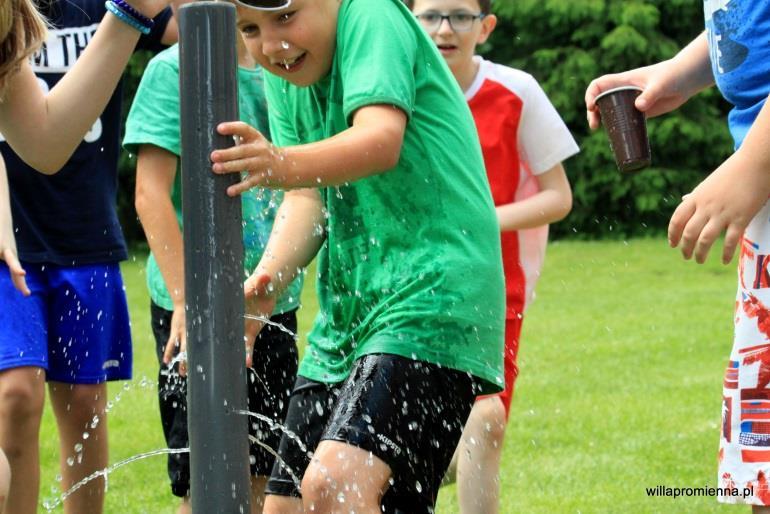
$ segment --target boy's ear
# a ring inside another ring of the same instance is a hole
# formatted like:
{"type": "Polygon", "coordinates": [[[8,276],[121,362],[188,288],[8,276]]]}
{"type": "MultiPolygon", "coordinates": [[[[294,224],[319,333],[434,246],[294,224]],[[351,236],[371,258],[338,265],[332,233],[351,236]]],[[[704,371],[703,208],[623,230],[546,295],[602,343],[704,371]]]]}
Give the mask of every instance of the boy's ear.
{"type": "Polygon", "coordinates": [[[489,14],[480,20],[481,26],[481,30],[479,36],[477,40],[477,44],[482,44],[486,42],[488,38],[494,30],[496,26],[497,22],[497,17],[493,14],[489,14]]]}

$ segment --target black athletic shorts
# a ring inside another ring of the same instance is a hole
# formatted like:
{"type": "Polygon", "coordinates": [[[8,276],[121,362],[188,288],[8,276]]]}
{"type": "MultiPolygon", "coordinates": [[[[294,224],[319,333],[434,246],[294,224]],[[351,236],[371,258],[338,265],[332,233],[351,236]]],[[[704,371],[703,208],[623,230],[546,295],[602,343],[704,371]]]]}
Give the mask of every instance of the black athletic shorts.
{"type": "Polygon", "coordinates": [[[302,441],[302,446],[291,435],[282,436],[279,451],[281,462],[276,460],[266,490],[267,494],[301,497],[295,478],[300,482],[313,452],[321,440],[340,441],[371,452],[390,466],[392,473],[392,484],[383,497],[382,510],[387,513],[432,514],[441,482],[450,463],[477,393],[473,379],[466,373],[394,355],[377,354],[365,356],[357,360],[349,378],[340,384],[322,384],[298,375],[290,401],[285,427],[302,441]]]}
{"type": "MultiPolygon", "coordinates": [[[[253,356],[253,367],[247,371],[248,399],[249,410],[270,418],[277,423],[282,422],[287,412],[289,396],[296,377],[297,365],[297,347],[293,336],[272,325],[265,325],[255,341],[253,356]]],[[[186,379],[175,373],[170,373],[162,361],[165,346],[169,336],[172,312],[151,303],[151,321],[156,343],[156,352],[160,366],[158,388],[160,413],[165,439],[169,448],[185,448],[189,446],[187,416],[186,379]]],[[[173,494],[180,497],[188,495],[190,486],[189,453],[168,455],[168,473],[173,494]]],[[[250,439],[250,470],[253,475],[269,475],[273,466],[274,455],[250,439]]],[[[256,438],[263,444],[273,449],[278,446],[281,433],[264,421],[248,417],[249,435],[256,438]]],[[[293,333],[297,330],[296,309],[285,313],[272,316],[271,321],[280,324],[293,333]]]]}

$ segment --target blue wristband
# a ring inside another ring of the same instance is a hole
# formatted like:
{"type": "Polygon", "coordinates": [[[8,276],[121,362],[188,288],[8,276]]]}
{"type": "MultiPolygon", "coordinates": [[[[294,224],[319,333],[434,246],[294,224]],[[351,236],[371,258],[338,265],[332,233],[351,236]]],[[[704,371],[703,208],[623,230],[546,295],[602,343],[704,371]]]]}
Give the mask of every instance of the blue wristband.
{"type": "Polygon", "coordinates": [[[105,5],[106,9],[114,15],[120,20],[145,35],[150,33],[151,29],[152,28],[141,23],[141,22],[122,10],[113,0],[106,0],[105,5]]]}
{"type": "Polygon", "coordinates": [[[127,14],[133,17],[143,25],[151,28],[154,24],[154,20],[144,15],[132,6],[125,0],[112,0],[117,6],[127,14]]]}

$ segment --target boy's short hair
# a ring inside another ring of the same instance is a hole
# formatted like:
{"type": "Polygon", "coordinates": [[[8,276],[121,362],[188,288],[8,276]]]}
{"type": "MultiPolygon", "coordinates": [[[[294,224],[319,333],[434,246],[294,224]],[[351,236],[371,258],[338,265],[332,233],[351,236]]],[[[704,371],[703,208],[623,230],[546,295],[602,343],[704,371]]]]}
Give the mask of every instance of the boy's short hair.
{"type": "MultiPolygon", "coordinates": [[[[480,12],[483,14],[490,14],[491,10],[491,4],[492,0],[477,0],[480,8],[480,12]]],[[[411,11],[414,7],[414,0],[403,0],[404,2],[411,11]]]]}

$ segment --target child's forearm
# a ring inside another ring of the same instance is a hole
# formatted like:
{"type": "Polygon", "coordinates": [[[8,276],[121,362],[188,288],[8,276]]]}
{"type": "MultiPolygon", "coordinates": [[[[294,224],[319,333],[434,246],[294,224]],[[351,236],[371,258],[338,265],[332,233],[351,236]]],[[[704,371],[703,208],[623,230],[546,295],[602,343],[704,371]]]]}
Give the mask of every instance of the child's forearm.
{"type": "Polygon", "coordinates": [[[234,137],[241,143],[233,147],[212,152],[213,171],[217,173],[232,173],[247,170],[249,175],[240,182],[228,188],[227,193],[234,196],[256,186],[292,189],[336,185],[347,183],[388,170],[396,166],[400,158],[407,118],[403,111],[391,105],[373,105],[360,108],[354,115],[352,127],[336,135],[318,142],[279,148],[273,146],[256,129],[242,122],[229,122],[220,124],[217,129],[220,134],[234,137]]]}
{"type": "Polygon", "coordinates": [[[571,208],[571,199],[566,199],[556,191],[549,190],[540,192],[524,200],[495,207],[501,232],[512,231],[538,227],[559,221],[567,215],[571,208]]]}
{"type": "Polygon", "coordinates": [[[287,177],[289,187],[306,187],[339,185],[380,173],[394,167],[398,162],[402,145],[406,116],[399,110],[390,106],[365,107],[356,113],[352,127],[332,137],[319,142],[282,149],[285,169],[281,176],[287,177]]]}
{"type": "Polygon", "coordinates": [[[286,192],[282,203],[277,212],[271,234],[262,257],[256,269],[255,274],[263,273],[269,276],[276,292],[282,292],[312,260],[325,240],[325,220],[319,191],[312,189],[300,189],[286,192]]]}
{"type": "Polygon", "coordinates": [[[568,214],[572,206],[572,198],[571,189],[562,164],[558,164],[549,170],[537,176],[540,191],[529,198],[503,205],[497,206],[496,211],[501,231],[511,231],[537,227],[561,220],[568,214]]]}
{"type": "Polygon", "coordinates": [[[176,172],[177,157],[172,154],[156,147],[146,146],[139,151],[137,163],[136,197],[135,205],[138,216],[145,232],[146,238],[155,258],[162,276],[175,307],[183,307],[185,298],[184,275],[183,238],[171,199],[171,192],[176,172]]]}
{"type": "Polygon", "coordinates": [[[0,254],[8,247],[12,247],[15,252],[15,242],[9,193],[9,189],[6,168],[1,155],[0,157],[0,254]]]}
{"type": "Polygon", "coordinates": [[[73,67],[46,96],[40,88],[29,64],[24,62],[21,68],[10,81],[6,97],[0,105],[0,129],[13,149],[28,163],[41,172],[49,174],[57,172],[66,162],[104,108],[112,95],[125,65],[130,57],[139,37],[139,32],[119,20],[114,15],[106,14],[94,37],[73,67]],[[45,151],[40,150],[43,142],[45,151]]]}
{"type": "Polygon", "coordinates": [[[141,221],[145,231],[150,248],[154,255],[168,292],[175,307],[183,307],[185,302],[183,239],[173,207],[170,202],[163,203],[159,197],[154,214],[139,215],[141,221]]]}

